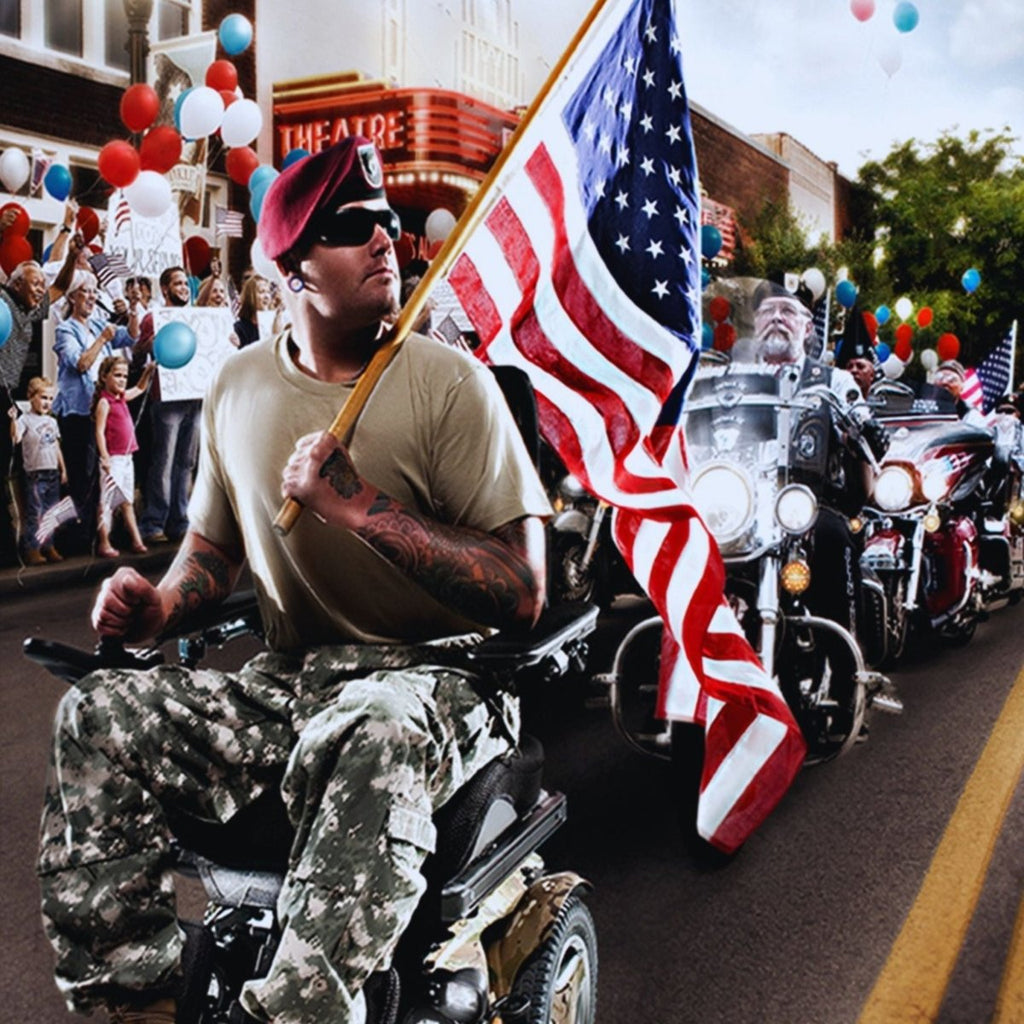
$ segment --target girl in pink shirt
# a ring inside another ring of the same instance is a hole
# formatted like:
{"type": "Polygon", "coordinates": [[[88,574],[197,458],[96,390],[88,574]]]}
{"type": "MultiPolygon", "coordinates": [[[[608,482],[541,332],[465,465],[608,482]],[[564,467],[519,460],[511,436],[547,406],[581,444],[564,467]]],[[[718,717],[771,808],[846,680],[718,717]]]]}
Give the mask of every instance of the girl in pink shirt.
{"type": "Polygon", "coordinates": [[[120,554],[109,541],[114,512],[119,509],[132,539],[132,551],[139,553],[148,551],[139,532],[134,509],[134,470],[132,453],[138,449],[134,426],[127,403],[144,393],[149,384],[155,363],[147,365],[134,388],[127,389],[129,363],[123,355],[113,355],[104,359],[100,367],[92,405],[100,472],[100,490],[98,528],[98,552],[101,557],[114,558],[120,554]]]}

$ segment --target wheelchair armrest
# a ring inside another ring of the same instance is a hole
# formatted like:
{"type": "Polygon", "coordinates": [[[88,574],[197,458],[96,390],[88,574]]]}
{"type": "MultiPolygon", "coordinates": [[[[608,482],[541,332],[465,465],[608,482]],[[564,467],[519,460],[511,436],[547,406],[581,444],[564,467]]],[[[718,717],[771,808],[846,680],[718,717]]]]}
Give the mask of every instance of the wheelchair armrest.
{"type": "Polygon", "coordinates": [[[192,634],[202,634],[233,624],[238,620],[243,619],[248,623],[250,630],[261,635],[262,626],[255,590],[247,589],[232,593],[221,602],[204,608],[175,625],[175,627],[157,638],[157,644],[192,634]]]}
{"type": "Polygon", "coordinates": [[[159,650],[125,648],[117,641],[112,641],[108,638],[101,639],[94,651],[89,651],[59,642],[31,636],[23,642],[23,654],[40,665],[56,677],[70,684],[76,683],[91,672],[103,668],[125,668],[148,669],[164,662],[164,656],[159,650]]]}
{"type": "Polygon", "coordinates": [[[537,623],[530,631],[520,634],[505,632],[495,634],[466,652],[467,661],[482,671],[498,674],[513,673],[543,665],[555,674],[562,674],[568,667],[568,659],[580,652],[584,640],[595,630],[599,610],[598,606],[579,602],[568,602],[545,609],[537,623]]]}

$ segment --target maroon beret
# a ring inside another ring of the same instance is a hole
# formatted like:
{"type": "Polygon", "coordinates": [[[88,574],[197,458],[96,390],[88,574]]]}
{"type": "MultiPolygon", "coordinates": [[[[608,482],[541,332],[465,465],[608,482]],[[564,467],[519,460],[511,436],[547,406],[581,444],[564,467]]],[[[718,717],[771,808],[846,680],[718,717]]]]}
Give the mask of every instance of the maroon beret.
{"type": "Polygon", "coordinates": [[[264,254],[270,259],[277,260],[298,243],[316,215],[324,210],[332,210],[347,203],[384,197],[383,174],[379,152],[370,140],[359,136],[351,136],[322,151],[295,162],[274,179],[264,196],[258,224],[258,235],[264,254]]]}

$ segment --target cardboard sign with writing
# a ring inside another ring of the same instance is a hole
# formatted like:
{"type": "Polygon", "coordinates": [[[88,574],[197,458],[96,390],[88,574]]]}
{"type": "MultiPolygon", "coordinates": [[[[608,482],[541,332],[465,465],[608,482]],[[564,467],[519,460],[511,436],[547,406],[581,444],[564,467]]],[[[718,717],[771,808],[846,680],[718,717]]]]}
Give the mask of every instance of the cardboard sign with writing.
{"type": "Polygon", "coordinates": [[[163,307],[155,310],[153,316],[154,331],[157,335],[164,325],[173,321],[184,322],[194,331],[197,342],[195,353],[189,362],[180,369],[171,370],[161,366],[158,371],[162,401],[170,401],[203,398],[211,382],[223,363],[237,351],[229,339],[233,328],[233,319],[229,309],[221,307],[163,307]]]}

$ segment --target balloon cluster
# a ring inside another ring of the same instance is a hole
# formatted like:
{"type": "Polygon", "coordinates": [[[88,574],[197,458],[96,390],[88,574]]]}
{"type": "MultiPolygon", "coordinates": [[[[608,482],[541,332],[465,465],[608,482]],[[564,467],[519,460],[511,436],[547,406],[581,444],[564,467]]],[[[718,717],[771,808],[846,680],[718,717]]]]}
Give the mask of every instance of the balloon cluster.
{"type": "MultiPolygon", "coordinates": [[[[173,125],[154,125],[160,110],[160,100],[154,89],[146,83],[137,83],[127,88],[121,97],[119,111],[122,122],[129,131],[141,137],[137,148],[132,142],[121,139],[112,140],[102,147],[98,159],[99,174],[111,185],[124,190],[126,199],[133,212],[145,217],[159,217],[172,205],[171,187],[165,176],[180,160],[184,140],[196,140],[218,132],[224,144],[229,147],[229,175],[237,181],[237,165],[248,157],[230,157],[237,147],[245,147],[253,162],[259,163],[249,146],[262,129],[262,115],[257,103],[243,97],[238,87],[237,69],[229,60],[217,59],[207,68],[203,84],[184,90],[175,101],[173,125]]],[[[218,33],[221,46],[230,56],[243,52],[252,41],[252,26],[243,15],[233,14],[222,19],[218,33]]]]}
{"type": "Polygon", "coordinates": [[[730,350],[736,342],[737,334],[735,326],[729,321],[732,311],[731,303],[723,296],[714,296],[708,304],[708,313],[714,324],[705,321],[702,328],[702,348],[725,352],[730,350]]]}
{"type": "MultiPolygon", "coordinates": [[[[919,20],[919,13],[915,4],[906,0],[900,0],[893,8],[892,21],[899,35],[911,32],[917,27],[919,20]]],[[[902,65],[902,54],[898,36],[884,42],[877,51],[877,61],[887,76],[892,77],[902,65]]],[[[862,23],[870,20],[875,13],[876,5],[875,0],[850,0],[850,10],[854,17],[862,23]]]]}
{"type": "MultiPolygon", "coordinates": [[[[901,296],[894,304],[893,309],[886,305],[880,305],[871,313],[864,313],[866,321],[869,316],[879,326],[884,326],[892,320],[894,314],[900,321],[893,331],[893,345],[876,340],[875,353],[887,377],[894,378],[901,376],[905,367],[913,358],[914,351],[915,329],[926,330],[933,326],[935,317],[934,310],[926,305],[915,310],[913,301],[908,296],[901,296]]],[[[919,358],[923,367],[930,372],[939,362],[957,358],[960,351],[960,342],[957,336],[950,332],[944,332],[938,338],[935,348],[925,348],[920,351],[919,358]]]]}

